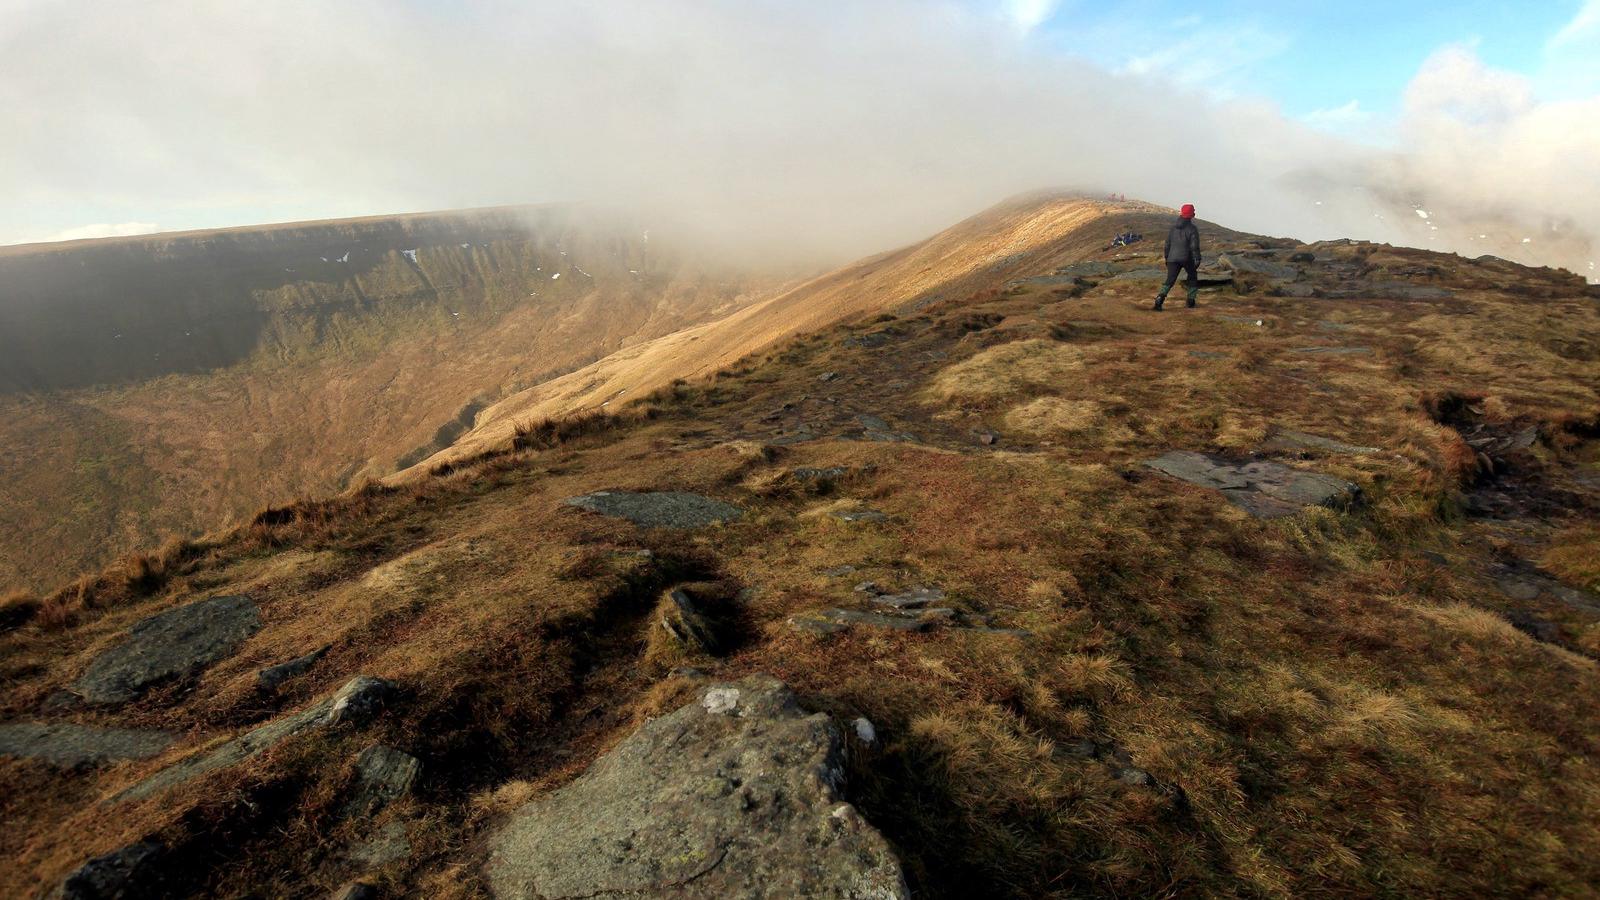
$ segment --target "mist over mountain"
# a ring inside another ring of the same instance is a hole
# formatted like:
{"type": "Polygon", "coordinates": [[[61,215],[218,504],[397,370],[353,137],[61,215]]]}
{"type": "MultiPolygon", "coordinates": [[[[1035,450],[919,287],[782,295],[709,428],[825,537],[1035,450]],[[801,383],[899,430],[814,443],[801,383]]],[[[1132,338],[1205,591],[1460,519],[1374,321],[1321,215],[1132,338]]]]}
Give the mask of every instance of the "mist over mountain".
{"type": "MultiPolygon", "coordinates": [[[[1362,145],[1292,120],[1268,103],[1151,72],[1107,71],[1017,27],[1042,15],[1013,5],[877,0],[868,3],[684,2],[389,4],[366,0],[329,6],[299,0],[259,7],[186,3],[139,10],[11,0],[0,26],[0,100],[29,117],[0,148],[0,240],[39,239],[87,222],[220,225],[548,200],[601,202],[676,216],[727,245],[761,257],[836,262],[918,238],[1003,196],[1049,184],[1196,205],[1238,226],[1306,239],[1347,236],[1559,265],[1587,274],[1595,255],[1591,213],[1600,203],[1600,127],[1594,100],[1540,100],[1527,80],[1486,66],[1467,46],[1443,49],[1417,71],[1389,146],[1362,145]],[[1413,207],[1442,213],[1422,223],[1413,207]]],[[[1199,47],[1193,66],[1212,66],[1199,47]]]]}

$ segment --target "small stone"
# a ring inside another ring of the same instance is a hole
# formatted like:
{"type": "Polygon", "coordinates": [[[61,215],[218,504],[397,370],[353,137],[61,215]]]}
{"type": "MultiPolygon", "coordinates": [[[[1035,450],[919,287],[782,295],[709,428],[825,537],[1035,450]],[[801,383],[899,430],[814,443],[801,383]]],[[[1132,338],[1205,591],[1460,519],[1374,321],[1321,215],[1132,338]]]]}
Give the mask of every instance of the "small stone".
{"type": "Polygon", "coordinates": [[[258,671],[258,685],[265,690],[274,689],[283,682],[304,673],[331,649],[331,645],[326,645],[305,655],[258,671]]]}
{"type": "Polygon", "coordinates": [[[877,583],[873,581],[864,581],[855,586],[854,591],[856,592],[872,594],[878,594],[883,593],[877,583]]]}
{"type": "Polygon", "coordinates": [[[818,380],[825,383],[833,381],[839,377],[838,373],[830,371],[824,373],[819,376],[818,380]]]}
{"type": "Polygon", "coordinates": [[[873,723],[865,717],[859,717],[853,720],[852,725],[858,740],[862,743],[870,746],[877,742],[877,734],[873,723]]]}
{"type": "Polygon", "coordinates": [[[873,509],[859,509],[853,510],[836,511],[832,513],[833,517],[849,523],[880,523],[888,521],[889,516],[881,511],[873,509]]]}
{"type": "Polygon", "coordinates": [[[1117,780],[1133,786],[1149,786],[1154,779],[1144,770],[1132,767],[1128,767],[1119,771],[1116,776],[1117,780]]]}
{"type": "Polygon", "coordinates": [[[874,415],[866,414],[861,414],[856,417],[858,422],[869,431],[886,432],[890,431],[890,426],[888,422],[882,418],[874,415]]]}
{"type": "Polygon", "coordinates": [[[716,653],[718,644],[713,624],[686,591],[675,589],[668,593],[666,608],[659,621],[660,626],[677,644],[690,653],[716,653]]]}
{"type": "Polygon", "coordinates": [[[985,446],[992,446],[997,444],[1000,440],[1000,436],[997,432],[986,429],[975,432],[978,443],[985,446]]]}

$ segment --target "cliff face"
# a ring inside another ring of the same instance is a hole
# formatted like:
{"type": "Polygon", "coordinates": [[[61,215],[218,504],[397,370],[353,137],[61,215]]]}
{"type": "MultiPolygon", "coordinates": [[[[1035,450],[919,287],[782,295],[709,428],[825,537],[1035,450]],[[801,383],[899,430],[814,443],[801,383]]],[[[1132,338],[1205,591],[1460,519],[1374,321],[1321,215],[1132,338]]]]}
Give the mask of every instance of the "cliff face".
{"type": "Polygon", "coordinates": [[[719,268],[668,235],[649,236],[646,222],[566,207],[536,207],[335,221],[0,249],[0,435],[11,450],[0,457],[7,534],[0,538],[0,584],[43,587],[165,533],[189,533],[301,493],[336,489],[357,478],[381,475],[445,447],[486,403],[624,348],[739,308],[771,287],[775,280],[719,268]]]}

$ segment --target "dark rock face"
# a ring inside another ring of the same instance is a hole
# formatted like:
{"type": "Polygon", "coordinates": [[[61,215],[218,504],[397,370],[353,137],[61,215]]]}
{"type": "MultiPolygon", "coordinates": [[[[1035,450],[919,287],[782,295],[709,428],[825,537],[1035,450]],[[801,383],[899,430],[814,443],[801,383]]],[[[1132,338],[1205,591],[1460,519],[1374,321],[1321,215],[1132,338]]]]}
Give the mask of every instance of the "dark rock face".
{"type": "Polygon", "coordinates": [[[0,723],[0,754],[39,760],[64,768],[96,765],[121,760],[149,758],[158,754],[172,744],[174,736],[167,732],[95,727],[68,723],[0,723]]]}
{"type": "Polygon", "coordinates": [[[64,900],[109,900],[156,895],[153,884],[156,862],[163,849],[159,844],[147,841],[134,844],[89,860],[67,878],[61,886],[59,896],[64,900]]]}
{"type": "Polygon", "coordinates": [[[345,722],[358,724],[373,715],[391,690],[388,682],[367,676],[358,676],[349,681],[334,694],[305,709],[260,726],[209,751],[192,755],[152,775],[116,796],[115,801],[137,800],[154,795],[197,776],[237,764],[303,732],[345,722]]]}
{"type": "Polygon", "coordinates": [[[1307,506],[1317,505],[1335,507],[1353,502],[1359,498],[1360,491],[1357,485],[1332,476],[1295,469],[1270,461],[1258,461],[1237,465],[1217,460],[1200,453],[1176,451],[1145,463],[1148,467],[1196,485],[1219,490],[1228,500],[1260,518],[1280,518],[1294,515],[1307,506]]]}
{"type": "Polygon", "coordinates": [[[362,751],[356,762],[357,780],[354,792],[345,809],[347,816],[372,816],[390,803],[410,792],[421,771],[421,762],[405,752],[380,744],[375,744],[362,751]]]}
{"type": "Polygon", "coordinates": [[[130,627],[128,640],[96,657],[75,687],[90,703],[105,704],[129,701],[153,683],[167,678],[186,675],[230,654],[260,627],[259,609],[247,596],[221,596],[174,608],[143,620],[130,627]]]}
{"type": "Polygon", "coordinates": [[[609,516],[623,518],[644,527],[689,528],[703,527],[735,520],[744,516],[739,507],[694,493],[668,491],[661,492],[602,491],[567,499],[565,504],[609,516]]]}
{"type": "Polygon", "coordinates": [[[759,676],[704,689],[698,701],[643,726],[571,784],[523,807],[491,841],[492,854],[487,869],[491,889],[498,898],[568,898],[614,896],[708,898],[755,897],[817,897],[894,900],[908,896],[899,865],[882,836],[841,799],[843,736],[827,714],[804,715],[788,688],[770,678],[759,676]]]}
{"type": "Polygon", "coordinates": [[[268,690],[274,689],[285,681],[305,673],[317,661],[331,649],[331,645],[322,647],[303,656],[258,671],[258,683],[261,688],[268,690]]]}

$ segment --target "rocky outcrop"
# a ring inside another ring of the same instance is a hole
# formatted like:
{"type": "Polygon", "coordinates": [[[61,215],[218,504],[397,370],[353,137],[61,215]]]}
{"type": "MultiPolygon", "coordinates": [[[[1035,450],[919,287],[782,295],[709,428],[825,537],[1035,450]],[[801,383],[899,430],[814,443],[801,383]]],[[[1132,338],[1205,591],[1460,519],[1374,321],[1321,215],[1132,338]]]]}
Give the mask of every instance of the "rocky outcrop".
{"type": "Polygon", "coordinates": [[[1280,518],[1294,515],[1305,507],[1314,505],[1337,507],[1353,502],[1360,497],[1360,488],[1353,483],[1328,475],[1291,468],[1278,463],[1262,460],[1236,465],[1195,452],[1175,451],[1144,463],[1148,467],[1193,484],[1218,490],[1231,502],[1260,518],[1280,518]]]}
{"type": "Polygon", "coordinates": [[[358,676],[349,681],[334,694],[303,710],[258,727],[209,751],[190,756],[154,774],[117,795],[114,799],[118,801],[137,800],[149,797],[202,774],[235,765],[303,732],[343,722],[359,723],[371,717],[391,690],[388,682],[367,676],[358,676]]]}
{"type": "Polygon", "coordinates": [[[174,608],[134,623],[127,640],[96,657],[74,687],[89,703],[104,704],[126,702],[160,680],[186,675],[231,654],[260,627],[259,609],[247,596],[219,596],[174,608]]]}
{"type": "Polygon", "coordinates": [[[566,504],[603,515],[622,518],[644,527],[687,528],[704,527],[742,518],[743,512],[739,507],[694,493],[670,491],[656,492],[600,491],[567,499],[566,504]]]}
{"type": "Polygon", "coordinates": [[[114,761],[147,758],[157,755],[173,743],[175,737],[169,732],[86,726],[72,723],[0,723],[0,755],[40,760],[62,768],[73,768],[103,764],[114,761]]]}
{"type": "Polygon", "coordinates": [[[698,701],[643,726],[571,784],[522,807],[492,839],[487,875],[497,898],[654,897],[821,897],[893,900],[907,896],[899,864],[884,838],[839,797],[843,782],[841,731],[827,715],[802,713],[789,689],[771,678],[759,676],[703,689],[698,701]]]}

